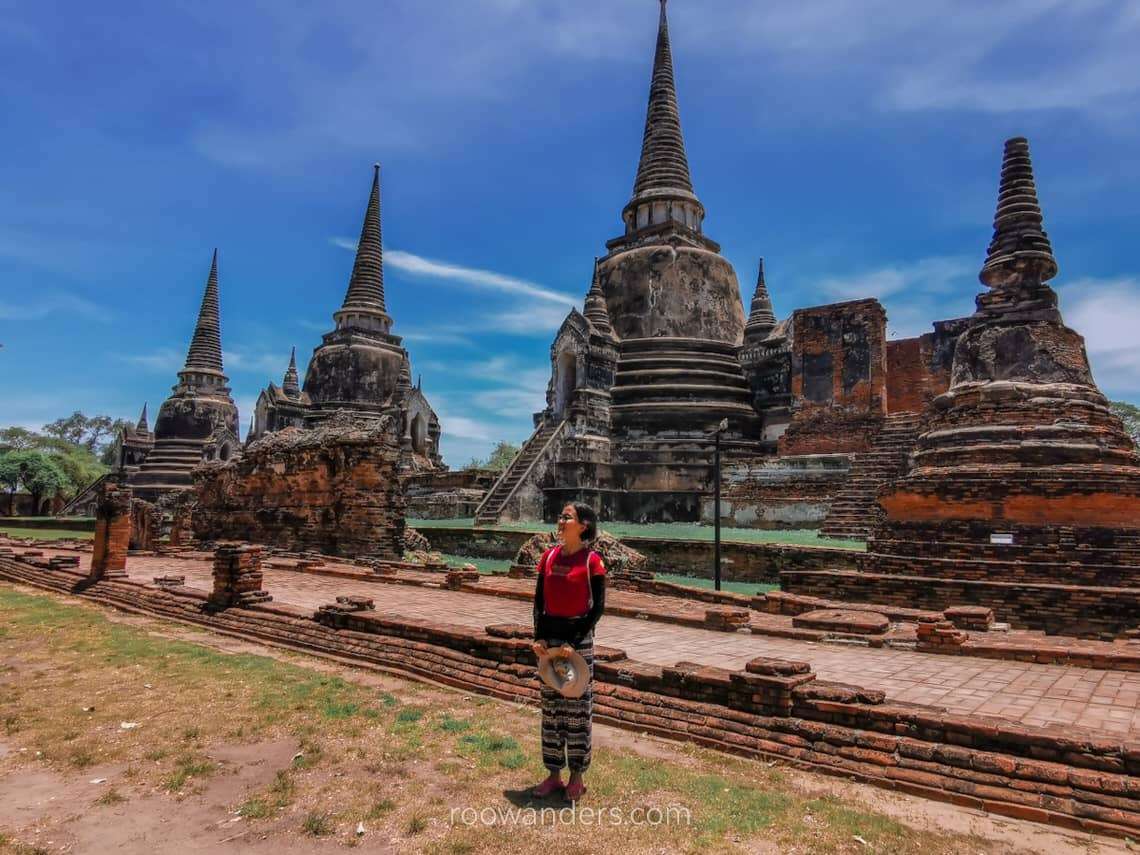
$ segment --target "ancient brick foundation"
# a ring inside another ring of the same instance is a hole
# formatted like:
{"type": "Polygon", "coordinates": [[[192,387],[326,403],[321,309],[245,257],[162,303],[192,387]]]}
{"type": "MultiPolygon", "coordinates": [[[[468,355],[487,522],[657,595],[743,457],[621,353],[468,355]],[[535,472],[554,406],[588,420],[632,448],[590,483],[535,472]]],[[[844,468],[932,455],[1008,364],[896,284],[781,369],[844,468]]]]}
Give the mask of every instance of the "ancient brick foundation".
{"type": "MultiPolygon", "coordinates": [[[[1073,728],[1063,731],[1034,728],[991,717],[950,715],[931,707],[887,701],[882,692],[818,680],[806,663],[758,657],[741,672],[683,662],[664,667],[630,659],[621,651],[601,647],[595,665],[594,714],[597,721],[747,756],[769,759],[998,814],[1104,834],[1135,837],[1140,830],[1140,750],[1137,745],[1073,728]]],[[[97,602],[204,626],[213,630],[287,648],[343,658],[515,702],[538,703],[539,689],[525,626],[489,626],[483,632],[466,627],[383,615],[362,603],[345,602],[318,612],[274,603],[217,611],[203,610],[208,593],[186,588],[165,589],[114,579],[91,586],[82,595],[97,602]]],[[[0,578],[70,593],[78,577],[66,571],[42,570],[0,555],[0,578]]]]}
{"type": "Polygon", "coordinates": [[[477,508],[487,491],[494,483],[498,473],[484,469],[466,469],[450,471],[423,473],[402,477],[401,481],[404,491],[408,516],[417,519],[454,519],[474,517],[477,508]]]}
{"type": "Polygon", "coordinates": [[[788,592],[836,601],[889,604],[939,611],[950,605],[984,606],[992,609],[998,619],[1016,628],[1083,637],[1116,636],[1140,624],[1140,589],[1096,587],[1060,584],[1026,584],[1018,582],[992,582],[910,575],[823,570],[819,571],[785,571],[780,574],[781,586],[788,592]]]}
{"type": "Polygon", "coordinates": [[[367,430],[330,422],[315,430],[287,429],[267,436],[246,448],[240,460],[206,465],[195,472],[197,503],[193,510],[193,530],[199,541],[230,540],[257,543],[291,551],[318,551],[329,555],[362,556],[399,560],[403,555],[404,501],[397,476],[398,449],[385,427],[367,430]]]}
{"type": "MultiPolygon", "coordinates": [[[[722,477],[721,510],[722,524],[735,527],[771,529],[790,528],[794,529],[817,528],[828,515],[833,499],[846,480],[850,465],[849,455],[806,455],[802,456],[733,462],[724,467],[722,477]]],[[[711,524],[714,516],[713,500],[707,496],[702,503],[702,523],[711,524]]]]}
{"type": "Polygon", "coordinates": [[[246,606],[272,599],[268,592],[262,591],[261,547],[242,544],[225,544],[217,548],[214,556],[213,589],[207,600],[215,608],[227,608],[233,606],[246,606]]]}

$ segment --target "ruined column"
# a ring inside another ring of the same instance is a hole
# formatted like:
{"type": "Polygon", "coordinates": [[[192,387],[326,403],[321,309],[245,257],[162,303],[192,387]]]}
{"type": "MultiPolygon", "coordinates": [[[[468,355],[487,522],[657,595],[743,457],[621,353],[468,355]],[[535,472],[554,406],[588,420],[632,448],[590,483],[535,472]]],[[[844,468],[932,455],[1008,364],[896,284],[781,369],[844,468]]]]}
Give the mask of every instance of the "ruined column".
{"type": "Polygon", "coordinates": [[[271,600],[269,593],[262,590],[261,547],[247,544],[222,544],[215,550],[213,572],[213,589],[208,599],[209,603],[216,608],[250,605],[271,600]]]}
{"type": "Polygon", "coordinates": [[[131,532],[131,491],[118,477],[114,476],[105,480],[100,487],[96,507],[96,526],[89,578],[94,581],[109,578],[123,578],[127,576],[125,570],[131,532]]]}

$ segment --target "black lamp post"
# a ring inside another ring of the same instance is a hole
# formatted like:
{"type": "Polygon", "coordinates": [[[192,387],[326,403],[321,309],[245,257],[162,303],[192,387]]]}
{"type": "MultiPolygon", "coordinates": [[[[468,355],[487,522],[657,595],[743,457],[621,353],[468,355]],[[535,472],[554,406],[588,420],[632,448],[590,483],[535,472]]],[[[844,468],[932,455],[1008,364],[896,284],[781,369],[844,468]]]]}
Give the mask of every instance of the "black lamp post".
{"type": "Polygon", "coordinates": [[[726,417],[718,425],[714,432],[714,584],[715,590],[719,592],[721,588],[721,510],[720,504],[721,488],[721,435],[728,427],[728,421],[726,417]]]}

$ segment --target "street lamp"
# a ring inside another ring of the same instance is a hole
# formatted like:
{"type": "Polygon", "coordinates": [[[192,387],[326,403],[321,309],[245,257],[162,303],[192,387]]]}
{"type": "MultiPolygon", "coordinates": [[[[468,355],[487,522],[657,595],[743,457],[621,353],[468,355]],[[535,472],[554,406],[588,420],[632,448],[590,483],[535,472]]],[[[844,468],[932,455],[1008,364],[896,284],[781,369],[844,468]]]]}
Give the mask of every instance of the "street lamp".
{"type": "Polygon", "coordinates": [[[714,586],[716,591],[721,591],[721,510],[720,506],[721,488],[721,434],[728,429],[728,418],[723,418],[713,432],[714,439],[714,586]]]}

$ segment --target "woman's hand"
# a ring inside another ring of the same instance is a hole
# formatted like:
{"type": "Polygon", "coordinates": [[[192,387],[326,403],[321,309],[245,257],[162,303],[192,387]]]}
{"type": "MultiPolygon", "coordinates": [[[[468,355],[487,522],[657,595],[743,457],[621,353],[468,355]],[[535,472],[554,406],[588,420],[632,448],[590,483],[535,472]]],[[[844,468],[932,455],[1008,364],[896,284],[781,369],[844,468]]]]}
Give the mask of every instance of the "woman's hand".
{"type": "Polygon", "coordinates": [[[574,653],[574,648],[569,643],[565,643],[560,646],[559,650],[563,656],[568,657],[574,653]]]}
{"type": "Polygon", "coordinates": [[[548,655],[548,650],[545,641],[537,640],[531,644],[532,650],[537,658],[542,658],[548,655]]]}

